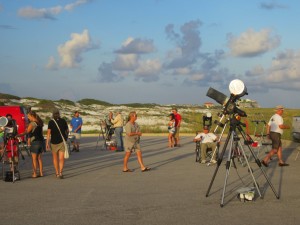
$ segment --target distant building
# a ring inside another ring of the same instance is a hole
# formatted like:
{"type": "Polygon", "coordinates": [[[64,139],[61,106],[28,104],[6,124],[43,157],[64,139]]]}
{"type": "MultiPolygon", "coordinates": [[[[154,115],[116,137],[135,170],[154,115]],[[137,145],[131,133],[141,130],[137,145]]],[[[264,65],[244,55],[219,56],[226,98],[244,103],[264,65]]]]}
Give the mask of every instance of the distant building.
{"type": "Polygon", "coordinates": [[[211,102],[205,102],[204,105],[206,108],[210,108],[214,106],[215,105],[211,102]]]}
{"type": "Polygon", "coordinates": [[[260,108],[260,107],[257,101],[249,99],[243,99],[239,102],[238,103],[239,107],[244,108],[260,108]]]}

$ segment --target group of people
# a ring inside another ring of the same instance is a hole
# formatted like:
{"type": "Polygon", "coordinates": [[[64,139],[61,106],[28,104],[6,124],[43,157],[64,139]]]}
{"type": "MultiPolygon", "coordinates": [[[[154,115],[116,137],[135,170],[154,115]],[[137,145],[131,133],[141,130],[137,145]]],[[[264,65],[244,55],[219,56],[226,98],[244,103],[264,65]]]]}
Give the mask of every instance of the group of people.
{"type": "MultiPolygon", "coordinates": [[[[27,135],[32,159],[32,178],[43,177],[43,167],[42,154],[45,149],[52,151],[53,163],[56,177],[62,179],[65,159],[64,152],[69,150],[65,148],[64,141],[67,141],[69,133],[69,127],[65,119],[61,118],[59,110],[55,109],[53,112],[53,119],[49,120],[45,145],[44,141],[43,130],[44,123],[35,111],[29,111],[27,115],[30,122],[26,130],[22,133],[16,135],[16,137],[27,135]]],[[[124,122],[120,111],[114,118],[112,112],[109,113],[108,118],[109,125],[114,128],[117,144],[117,151],[125,151],[125,155],[123,161],[123,172],[133,172],[128,167],[128,161],[132,153],[135,152],[142,172],[149,171],[151,168],[144,165],[141,151],[140,140],[142,133],[137,122],[137,113],[133,111],[129,113],[125,126],[125,135],[123,143],[123,128],[124,122]]],[[[282,154],[282,147],[281,136],[284,129],[289,129],[289,125],[284,125],[282,115],[284,111],[284,107],[280,105],[276,107],[276,113],[272,116],[267,125],[267,135],[272,141],[272,149],[261,162],[267,168],[271,157],[276,153],[279,161],[279,166],[289,166],[283,161],[282,154]]],[[[204,126],[203,131],[196,135],[193,142],[201,142],[201,159],[200,163],[206,163],[206,156],[208,148],[215,149],[218,141],[216,135],[209,132],[209,126],[204,126]]],[[[180,131],[181,117],[176,108],[172,108],[172,112],[169,116],[168,130],[169,134],[168,137],[169,147],[180,146],[179,131],[180,131]]],[[[81,130],[83,123],[78,111],[76,111],[70,123],[71,130],[70,134],[74,136],[73,145],[73,151],[79,151],[80,140],[81,136],[81,130]]],[[[213,154],[211,162],[216,164],[216,154],[213,154]]]]}
{"type": "MultiPolygon", "coordinates": [[[[69,128],[67,123],[65,119],[61,118],[59,110],[55,109],[52,114],[53,118],[49,121],[48,125],[46,143],[45,142],[43,132],[43,128],[44,124],[42,120],[39,116],[35,111],[30,110],[27,115],[29,123],[25,131],[16,135],[15,138],[27,135],[27,145],[30,151],[32,159],[32,178],[43,177],[43,166],[42,153],[46,150],[50,150],[51,148],[52,153],[54,169],[55,169],[55,174],[57,178],[63,179],[63,172],[65,159],[64,156],[64,152],[69,150],[65,148],[64,141],[67,141],[69,133],[69,128]]],[[[73,150],[79,151],[80,136],[81,136],[82,119],[79,117],[79,113],[80,112],[76,111],[70,123],[71,130],[71,134],[75,136],[73,143],[73,150]]]]}
{"type": "MultiPolygon", "coordinates": [[[[275,113],[270,119],[267,124],[267,136],[272,142],[272,148],[270,152],[261,160],[261,164],[268,168],[271,157],[277,154],[278,160],[278,165],[281,167],[290,165],[283,161],[282,152],[282,145],[281,138],[284,129],[289,129],[290,127],[284,123],[282,116],[284,112],[284,108],[281,104],[275,107],[275,113]]],[[[216,150],[218,142],[217,137],[214,133],[209,132],[209,126],[204,126],[203,131],[197,134],[193,141],[196,142],[200,142],[201,156],[201,160],[198,162],[205,164],[207,157],[207,150],[210,148],[213,152],[212,159],[209,161],[212,163],[216,163],[216,150]]]]}

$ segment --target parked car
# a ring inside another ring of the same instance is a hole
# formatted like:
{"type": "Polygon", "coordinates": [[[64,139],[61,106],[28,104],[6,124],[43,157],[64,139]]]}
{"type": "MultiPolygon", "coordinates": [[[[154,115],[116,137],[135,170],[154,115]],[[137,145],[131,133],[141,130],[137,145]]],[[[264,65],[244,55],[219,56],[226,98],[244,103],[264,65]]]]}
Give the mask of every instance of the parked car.
{"type": "MultiPolygon", "coordinates": [[[[13,119],[16,121],[17,129],[17,134],[22,133],[25,131],[28,124],[27,111],[25,107],[21,106],[0,106],[0,117],[6,117],[7,114],[11,114],[13,119]]],[[[22,136],[22,141],[26,141],[23,139],[26,137],[22,136]]]]}

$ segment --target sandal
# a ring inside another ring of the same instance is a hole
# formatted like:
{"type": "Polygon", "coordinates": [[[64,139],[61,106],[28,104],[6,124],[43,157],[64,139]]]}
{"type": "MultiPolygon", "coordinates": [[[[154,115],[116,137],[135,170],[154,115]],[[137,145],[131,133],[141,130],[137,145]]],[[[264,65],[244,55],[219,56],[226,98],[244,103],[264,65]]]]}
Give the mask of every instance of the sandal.
{"type": "Polygon", "coordinates": [[[59,173],[59,178],[61,179],[65,178],[64,177],[62,173],[59,173]]]}
{"type": "Polygon", "coordinates": [[[124,172],[133,172],[133,170],[129,169],[125,170],[122,171],[124,172]]]}
{"type": "Polygon", "coordinates": [[[142,170],[140,171],[143,172],[150,171],[152,169],[148,167],[146,167],[142,170]]]}
{"type": "Polygon", "coordinates": [[[31,177],[33,178],[37,178],[38,176],[33,174],[31,177]]]}

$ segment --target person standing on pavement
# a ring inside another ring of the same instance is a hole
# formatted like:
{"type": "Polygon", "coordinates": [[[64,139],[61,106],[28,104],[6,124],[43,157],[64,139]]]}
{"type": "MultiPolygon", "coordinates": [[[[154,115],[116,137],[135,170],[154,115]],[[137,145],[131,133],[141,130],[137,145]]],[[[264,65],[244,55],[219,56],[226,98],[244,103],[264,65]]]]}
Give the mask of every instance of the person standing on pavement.
{"type": "Polygon", "coordinates": [[[277,154],[279,161],[279,166],[289,166],[289,164],[285,163],[282,158],[282,147],[281,136],[283,133],[283,129],[287,129],[291,128],[287,125],[283,124],[283,120],[282,115],[284,111],[284,107],[282,105],[278,105],[277,107],[276,105],[276,112],[270,119],[267,125],[267,135],[272,141],[272,149],[268,154],[261,162],[265,167],[268,167],[268,163],[271,157],[275,154],[277,154]]]}
{"type": "Polygon", "coordinates": [[[133,170],[129,169],[127,164],[132,152],[135,151],[137,156],[138,161],[142,172],[145,172],[150,170],[151,168],[145,166],[143,162],[141,149],[140,142],[140,137],[142,133],[139,126],[135,121],[137,120],[137,115],[135,111],[129,113],[128,120],[125,126],[126,135],[125,136],[125,151],[126,151],[123,164],[123,172],[133,172],[133,170]]]}
{"type": "Polygon", "coordinates": [[[180,131],[180,127],[182,118],[181,116],[178,112],[177,108],[173,108],[172,111],[173,115],[174,113],[175,121],[175,128],[176,130],[174,140],[175,138],[175,142],[174,147],[180,147],[180,135],[179,137],[180,131]]]}
{"type": "Polygon", "coordinates": [[[67,140],[69,131],[68,126],[66,120],[60,117],[60,114],[58,109],[54,109],[53,114],[53,119],[49,121],[48,126],[47,134],[46,147],[47,150],[50,149],[50,145],[51,143],[51,147],[53,159],[53,163],[55,170],[57,179],[58,178],[63,179],[64,160],[64,151],[68,151],[68,149],[65,149],[64,144],[62,137],[62,135],[66,142],[67,140]]]}
{"type": "Polygon", "coordinates": [[[118,111],[116,117],[114,118],[112,118],[112,114],[110,114],[111,119],[110,117],[111,122],[113,125],[116,139],[117,145],[117,150],[115,151],[119,152],[124,151],[123,136],[122,137],[123,131],[123,122],[124,122],[120,111],[118,111]]]}
{"type": "Polygon", "coordinates": [[[44,150],[44,143],[43,128],[44,124],[40,117],[38,116],[36,112],[32,111],[30,111],[27,115],[30,122],[27,128],[24,132],[17,135],[16,136],[16,137],[20,137],[25,135],[29,135],[28,142],[30,149],[32,160],[32,165],[33,169],[32,178],[43,177],[43,170],[42,153],[44,150]],[[39,175],[37,174],[38,168],[39,170],[39,175]]]}
{"type": "Polygon", "coordinates": [[[83,121],[81,117],[79,117],[79,112],[77,111],[75,111],[74,116],[71,120],[70,124],[71,130],[71,136],[72,134],[75,138],[72,143],[73,144],[73,148],[72,151],[79,152],[79,148],[81,136],[81,130],[83,123],[83,121]]]}

